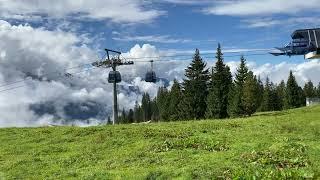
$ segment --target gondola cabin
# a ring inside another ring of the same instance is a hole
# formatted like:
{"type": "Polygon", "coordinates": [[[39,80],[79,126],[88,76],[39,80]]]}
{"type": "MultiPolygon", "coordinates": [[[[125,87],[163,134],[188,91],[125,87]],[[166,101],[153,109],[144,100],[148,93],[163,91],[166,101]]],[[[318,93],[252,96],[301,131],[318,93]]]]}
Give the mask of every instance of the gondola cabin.
{"type": "Polygon", "coordinates": [[[146,73],[145,80],[147,82],[156,83],[157,79],[156,74],[154,71],[149,71],[146,73]]]}
{"type": "Polygon", "coordinates": [[[113,82],[118,83],[122,81],[120,72],[118,71],[111,71],[109,72],[108,81],[110,83],[115,83],[113,82]]]}

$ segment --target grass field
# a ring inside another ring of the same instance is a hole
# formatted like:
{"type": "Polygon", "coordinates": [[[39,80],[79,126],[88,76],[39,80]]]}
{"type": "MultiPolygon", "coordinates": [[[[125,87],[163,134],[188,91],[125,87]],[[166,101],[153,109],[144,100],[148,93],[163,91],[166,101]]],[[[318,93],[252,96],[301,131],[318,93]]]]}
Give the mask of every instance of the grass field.
{"type": "Polygon", "coordinates": [[[285,178],[290,179],[311,178],[315,179],[320,178],[320,106],[311,107],[281,112],[259,114],[249,118],[230,120],[209,120],[151,124],[106,126],[84,128],[74,127],[17,128],[0,129],[0,179],[123,179],[223,179],[236,178],[257,179],[264,178],[268,179],[285,178]]]}

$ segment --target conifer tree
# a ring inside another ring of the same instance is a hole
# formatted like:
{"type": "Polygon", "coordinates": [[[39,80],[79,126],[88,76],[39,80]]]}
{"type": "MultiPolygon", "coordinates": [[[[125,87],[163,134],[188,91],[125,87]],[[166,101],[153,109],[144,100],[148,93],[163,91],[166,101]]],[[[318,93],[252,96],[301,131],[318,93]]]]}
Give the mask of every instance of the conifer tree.
{"type": "Polygon", "coordinates": [[[142,110],[138,102],[136,101],[134,109],[134,121],[137,123],[142,122],[143,119],[142,110]]]}
{"type": "Polygon", "coordinates": [[[230,103],[229,114],[234,117],[244,115],[244,109],[242,99],[241,97],[243,96],[243,86],[245,82],[245,80],[248,75],[248,69],[246,63],[246,59],[242,56],[240,60],[240,65],[237,70],[237,72],[235,78],[234,85],[232,91],[232,97],[230,100],[229,105],[230,103]]]}
{"type": "Polygon", "coordinates": [[[159,119],[162,121],[168,121],[169,119],[169,115],[168,108],[170,100],[169,94],[167,89],[165,87],[161,87],[158,89],[157,98],[157,106],[159,113],[159,119]]]}
{"type": "Polygon", "coordinates": [[[231,87],[232,81],[232,76],[230,70],[230,68],[224,64],[223,55],[222,53],[220,44],[219,43],[217,50],[216,57],[217,61],[212,71],[211,79],[208,98],[207,99],[207,106],[206,117],[209,118],[216,118],[220,119],[229,117],[228,116],[228,107],[229,91],[231,87]]]}
{"type": "Polygon", "coordinates": [[[141,106],[143,114],[143,120],[146,121],[152,120],[151,119],[151,114],[152,116],[151,109],[151,104],[150,97],[148,93],[144,93],[142,99],[142,104],[141,106]]]}
{"type": "Polygon", "coordinates": [[[178,112],[178,106],[181,101],[182,96],[181,87],[178,81],[175,78],[173,85],[169,94],[170,98],[169,107],[168,106],[169,116],[170,120],[177,120],[179,119],[178,112]]]}
{"type": "Polygon", "coordinates": [[[276,91],[278,99],[277,102],[278,103],[277,110],[283,110],[285,106],[285,102],[286,90],[286,85],[284,81],[282,80],[280,84],[277,86],[276,91]]]}
{"type": "Polygon", "coordinates": [[[316,93],[315,88],[312,82],[312,81],[309,80],[305,85],[303,91],[304,91],[304,95],[308,98],[312,98],[316,96],[316,93]]]}
{"type": "Polygon", "coordinates": [[[320,97],[320,84],[319,82],[316,92],[316,95],[319,99],[320,97]]]}
{"type": "Polygon", "coordinates": [[[257,102],[258,107],[257,111],[261,111],[261,107],[263,100],[264,86],[262,81],[260,77],[261,76],[258,76],[258,80],[257,84],[258,88],[258,93],[259,95],[257,101],[258,99],[258,104],[257,102]]]}
{"type": "Polygon", "coordinates": [[[292,71],[291,70],[287,81],[286,92],[286,107],[287,109],[300,107],[301,103],[300,101],[301,98],[299,94],[299,87],[294,76],[292,71]]]}
{"type": "Polygon", "coordinates": [[[243,96],[241,97],[242,99],[244,114],[250,116],[254,113],[255,113],[258,107],[258,102],[259,104],[258,98],[259,94],[259,86],[257,86],[258,82],[252,71],[249,71],[247,76],[243,85],[243,96]]]}
{"type": "Polygon", "coordinates": [[[133,123],[134,121],[134,113],[133,109],[130,109],[128,113],[127,120],[128,120],[127,123],[133,123]]]}
{"type": "Polygon", "coordinates": [[[204,118],[205,113],[206,109],[206,102],[208,91],[208,82],[210,78],[208,69],[206,69],[206,64],[201,57],[198,49],[196,49],[195,54],[191,63],[185,71],[185,75],[186,79],[184,79],[183,86],[183,99],[179,106],[179,110],[180,114],[179,116],[185,119],[199,119],[204,118]]]}
{"type": "Polygon", "coordinates": [[[119,124],[124,124],[128,123],[127,120],[126,112],[124,108],[123,107],[120,118],[118,119],[120,120],[119,124]]]}
{"type": "Polygon", "coordinates": [[[264,88],[263,99],[261,107],[261,111],[272,111],[273,109],[273,99],[272,88],[273,84],[270,81],[268,77],[267,76],[264,88]]]}
{"type": "Polygon", "coordinates": [[[152,108],[151,114],[152,112],[151,120],[154,121],[159,121],[160,119],[159,115],[159,111],[157,103],[157,97],[155,98],[151,101],[151,110],[152,108]]]}

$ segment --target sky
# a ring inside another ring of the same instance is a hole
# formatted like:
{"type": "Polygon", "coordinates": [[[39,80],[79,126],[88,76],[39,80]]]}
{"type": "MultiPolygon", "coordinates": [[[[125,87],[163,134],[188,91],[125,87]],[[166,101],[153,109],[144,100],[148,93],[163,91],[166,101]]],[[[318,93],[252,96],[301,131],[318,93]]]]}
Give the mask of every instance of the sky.
{"type": "Polygon", "coordinates": [[[247,60],[249,68],[263,79],[269,77],[273,82],[278,83],[282,80],[286,80],[291,69],[302,87],[306,81],[312,80],[317,85],[320,80],[320,60],[305,60],[303,56],[289,57],[275,57],[267,53],[274,47],[282,46],[290,41],[290,35],[294,30],[302,28],[312,28],[320,26],[319,11],[320,5],[319,0],[302,1],[298,0],[161,0],[50,0],[0,0],[0,127],[7,127],[44,126],[50,124],[62,124],[95,125],[104,121],[106,117],[111,115],[112,105],[112,87],[107,81],[109,70],[87,66],[78,66],[99,60],[103,57],[105,48],[121,51],[126,59],[135,61],[135,65],[119,67],[119,71],[123,74],[123,81],[119,85],[119,108],[129,109],[134,107],[135,102],[140,100],[142,92],[149,92],[153,98],[157,91],[158,87],[163,86],[166,82],[148,83],[143,81],[144,74],[150,68],[150,64],[142,57],[174,56],[178,57],[157,58],[154,60],[171,60],[154,63],[156,73],[159,77],[167,80],[172,84],[173,79],[183,80],[184,76],[184,70],[188,65],[196,48],[200,50],[210,69],[214,63],[214,53],[219,42],[225,55],[225,61],[230,67],[234,74],[242,54],[247,60]],[[68,78],[62,75],[67,72],[74,75],[68,78]]]}

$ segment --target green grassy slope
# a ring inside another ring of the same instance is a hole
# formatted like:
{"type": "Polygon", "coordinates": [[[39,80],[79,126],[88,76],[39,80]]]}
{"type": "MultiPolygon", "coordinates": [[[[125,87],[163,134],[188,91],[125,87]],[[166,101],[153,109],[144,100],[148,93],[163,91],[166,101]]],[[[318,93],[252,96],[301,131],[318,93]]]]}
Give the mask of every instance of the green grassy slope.
{"type": "Polygon", "coordinates": [[[96,179],[165,179],[169,178],[186,179],[230,178],[234,177],[257,178],[261,177],[268,178],[320,178],[320,106],[280,112],[260,114],[249,118],[222,121],[216,120],[195,121],[141,125],[124,125],[82,128],[74,127],[18,128],[0,129],[0,179],[9,179],[13,178],[24,179],[63,179],[67,178],[96,179]]]}

